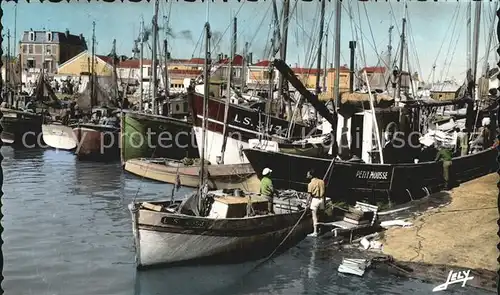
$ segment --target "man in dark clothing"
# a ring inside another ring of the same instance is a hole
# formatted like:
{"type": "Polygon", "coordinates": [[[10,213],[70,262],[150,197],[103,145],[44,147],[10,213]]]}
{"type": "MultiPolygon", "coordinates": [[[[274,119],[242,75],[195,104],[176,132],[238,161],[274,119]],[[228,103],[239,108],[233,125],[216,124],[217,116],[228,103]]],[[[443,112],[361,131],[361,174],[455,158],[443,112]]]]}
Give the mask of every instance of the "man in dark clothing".
{"type": "Polygon", "coordinates": [[[445,186],[447,189],[451,189],[450,176],[450,170],[452,163],[452,151],[441,143],[438,146],[438,152],[436,156],[435,161],[442,161],[443,169],[443,177],[445,181],[445,186]]]}

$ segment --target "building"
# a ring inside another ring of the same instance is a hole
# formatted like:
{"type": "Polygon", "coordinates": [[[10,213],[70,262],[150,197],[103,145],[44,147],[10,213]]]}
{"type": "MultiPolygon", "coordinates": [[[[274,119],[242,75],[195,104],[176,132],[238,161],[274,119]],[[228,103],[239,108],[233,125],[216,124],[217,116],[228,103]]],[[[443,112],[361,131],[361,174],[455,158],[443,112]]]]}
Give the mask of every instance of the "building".
{"type": "Polygon", "coordinates": [[[21,67],[28,73],[34,73],[39,72],[42,68],[43,61],[43,67],[47,73],[55,73],[60,65],[68,61],[87,49],[87,45],[84,37],[80,34],[79,36],[70,34],[69,29],[64,33],[52,31],[35,31],[32,30],[24,32],[20,42],[20,55],[21,67]]]}
{"type": "MultiPolygon", "coordinates": [[[[92,57],[91,53],[87,51],[84,51],[63,63],[57,68],[57,74],[62,75],[75,76],[88,75],[91,71],[92,57]]],[[[94,55],[94,71],[97,76],[111,76],[113,71],[113,63],[112,58],[107,56],[101,55],[94,55]]]]}
{"type": "MultiPolygon", "coordinates": [[[[269,87],[270,74],[269,67],[271,62],[268,60],[261,60],[263,61],[258,60],[255,64],[249,65],[247,68],[246,80],[246,84],[249,89],[253,89],[257,90],[268,91],[269,87]]],[[[275,68],[273,71],[274,78],[273,76],[273,83],[277,86],[278,80],[278,73],[275,68]]]]}
{"type": "Polygon", "coordinates": [[[447,101],[457,99],[460,88],[460,85],[452,81],[446,81],[442,82],[433,84],[430,90],[431,94],[431,98],[436,99],[434,100],[447,101]]]}

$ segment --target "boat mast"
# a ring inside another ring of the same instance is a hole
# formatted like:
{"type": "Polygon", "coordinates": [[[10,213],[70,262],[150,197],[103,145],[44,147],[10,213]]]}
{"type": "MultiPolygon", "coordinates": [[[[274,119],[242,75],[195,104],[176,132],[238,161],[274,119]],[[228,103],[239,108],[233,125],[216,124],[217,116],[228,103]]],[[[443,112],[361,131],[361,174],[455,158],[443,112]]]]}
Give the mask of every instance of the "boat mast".
{"type": "Polygon", "coordinates": [[[90,79],[91,87],[90,104],[91,112],[96,103],[95,100],[95,94],[94,75],[94,71],[95,51],[95,21],[93,21],[92,45],[91,52],[91,68],[90,79]]]}
{"type": "Polygon", "coordinates": [[[7,32],[7,52],[5,68],[5,86],[9,96],[10,96],[10,66],[11,62],[10,45],[10,29],[8,29],[7,32]]]}
{"type": "Polygon", "coordinates": [[[400,106],[401,96],[401,87],[403,71],[404,50],[405,44],[405,34],[406,20],[404,17],[402,20],[401,46],[400,49],[399,71],[398,76],[398,80],[396,94],[396,106],[400,106]]]}
{"type": "Polygon", "coordinates": [[[247,59],[249,42],[245,42],[245,45],[243,51],[243,58],[242,62],[241,75],[240,74],[241,80],[241,90],[240,88],[241,93],[243,93],[246,85],[246,72],[248,59],[247,59]]]}
{"type": "Polygon", "coordinates": [[[487,78],[487,74],[489,63],[488,64],[489,54],[493,37],[494,27],[495,21],[494,21],[497,8],[499,4],[498,5],[498,1],[495,7],[493,7],[491,19],[492,19],[488,32],[489,32],[485,54],[483,68],[483,75],[487,78]]]}
{"type": "Polygon", "coordinates": [[[200,179],[199,183],[200,189],[203,188],[204,184],[205,164],[205,155],[206,135],[207,113],[208,108],[209,92],[209,86],[210,80],[209,76],[210,72],[210,37],[211,39],[210,25],[207,20],[205,27],[205,50],[204,73],[204,94],[203,105],[202,128],[202,137],[201,150],[200,179]]]}
{"type": "MultiPolygon", "coordinates": [[[[288,28],[289,18],[289,14],[290,0],[284,0],[282,26],[282,35],[280,47],[280,59],[286,62],[287,44],[288,28]]],[[[284,107],[283,98],[284,90],[288,90],[288,83],[284,83],[283,75],[280,74],[278,84],[278,99],[282,105],[282,110],[284,107]]],[[[289,110],[289,119],[291,120],[292,113],[291,112],[291,102],[289,98],[288,102],[289,110]]]]}
{"type": "MultiPolygon", "coordinates": [[[[315,93],[318,98],[321,92],[320,84],[321,66],[322,43],[324,36],[324,26],[325,6],[326,0],[322,0],[321,3],[320,25],[319,38],[318,52],[317,63],[316,85],[315,93]]],[[[316,124],[318,121],[318,117],[317,110],[315,110],[315,116],[316,124]]],[[[292,119],[291,117],[290,120],[292,119]]]]}
{"type": "MultiPolygon", "coordinates": [[[[334,60],[335,72],[334,89],[335,109],[335,113],[340,106],[340,88],[339,90],[340,82],[340,47],[341,37],[340,39],[341,33],[341,13],[342,5],[341,1],[336,1],[336,13],[335,36],[335,51],[334,60]]],[[[336,133],[336,125],[331,127],[335,127],[335,129],[331,129],[336,133]]]]}
{"type": "Polygon", "coordinates": [[[392,67],[391,63],[392,61],[392,31],[394,27],[392,24],[389,28],[389,35],[388,52],[388,71],[390,71],[392,67]]]}
{"type": "MultiPolygon", "coordinates": [[[[480,33],[481,10],[481,5],[482,3],[483,2],[479,1],[475,3],[475,11],[473,41],[473,57],[472,61],[473,73],[473,80],[475,84],[477,80],[477,72],[478,52],[480,33]]],[[[473,96],[473,101],[475,98],[475,93],[476,95],[475,86],[473,90],[474,95],[473,96]]]]}
{"type": "MultiPolygon", "coordinates": [[[[164,53],[165,55],[164,60],[165,58],[164,65],[165,85],[164,84],[165,92],[165,102],[168,106],[169,100],[168,102],[169,96],[169,90],[170,82],[169,84],[168,65],[169,54],[168,49],[168,42],[166,37],[164,40],[164,53]]],[[[163,114],[167,116],[169,115],[167,114],[163,114]]]]}
{"type": "Polygon", "coordinates": [[[323,65],[324,71],[323,76],[323,80],[322,91],[328,92],[327,91],[327,72],[328,74],[327,66],[327,62],[328,44],[328,31],[326,31],[325,34],[325,57],[323,65]]]}
{"type": "MultiPolygon", "coordinates": [[[[113,65],[113,79],[114,85],[113,89],[114,95],[114,100],[115,98],[118,102],[119,97],[118,92],[117,70],[116,67],[117,58],[116,49],[116,39],[113,39],[112,51],[113,65]]],[[[123,99],[121,102],[122,106],[123,104],[123,99]]]]}
{"type": "Polygon", "coordinates": [[[157,77],[157,39],[158,29],[157,24],[159,4],[159,0],[155,0],[155,10],[152,22],[152,73],[153,87],[152,108],[152,112],[155,116],[158,112],[157,99],[157,88],[158,84],[157,77]]]}
{"type": "Polygon", "coordinates": [[[333,137],[332,154],[335,146],[335,152],[334,156],[338,153],[337,132],[338,120],[338,116],[337,112],[340,105],[340,61],[341,25],[341,13],[342,5],[341,1],[336,1],[336,6],[335,40],[335,44],[334,65],[335,69],[334,92],[334,97],[333,95],[334,103],[334,125],[332,125],[332,133],[333,137]]]}
{"type": "Polygon", "coordinates": [[[472,69],[471,54],[471,48],[472,44],[471,37],[471,21],[472,1],[467,4],[466,16],[467,15],[466,37],[466,50],[467,66],[467,70],[472,69]]]}
{"type": "Polygon", "coordinates": [[[140,42],[140,55],[139,68],[140,66],[139,73],[139,90],[140,94],[139,105],[139,112],[142,112],[143,106],[143,55],[145,36],[144,26],[144,22],[145,21],[141,20],[140,42]]]}
{"type": "Polygon", "coordinates": [[[221,149],[221,164],[224,164],[224,157],[227,141],[228,124],[227,124],[229,108],[231,96],[232,71],[232,65],[236,50],[236,45],[237,23],[237,19],[238,18],[234,17],[233,22],[231,38],[231,49],[229,61],[228,74],[228,79],[226,87],[227,88],[226,97],[225,111],[224,116],[223,137],[223,141],[221,149]]]}

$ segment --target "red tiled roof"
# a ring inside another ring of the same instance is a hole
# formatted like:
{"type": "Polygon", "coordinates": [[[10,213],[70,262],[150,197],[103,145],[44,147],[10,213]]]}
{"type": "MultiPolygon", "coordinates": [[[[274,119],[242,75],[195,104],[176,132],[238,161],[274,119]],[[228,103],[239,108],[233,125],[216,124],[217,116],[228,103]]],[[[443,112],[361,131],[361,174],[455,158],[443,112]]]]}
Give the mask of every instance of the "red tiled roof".
{"type": "Polygon", "coordinates": [[[267,60],[263,60],[261,61],[260,61],[252,65],[253,66],[259,66],[268,67],[271,62],[272,61],[267,60]]]}
{"type": "MultiPolygon", "coordinates": [[[[235,55],[235,57],[233,59],[233,65],[236,66],[242,66],[243,64],[243,56],[239,55],[235,55]]],[[[229,58],[228,58],[220,61],[219,64],[227,64],[229,62],[229,58]]]]}
{"type": "Polygon", "coordinates": [[[184,62],[187,64],[195,64],[200,65],[204,64],[205,60],[204,58],[192,58],[184,62]]]}
{"type": "Polygon", "coordinates": [[[102,60],[111,65],[113,64],[113,58],[108,56],[102,55],[94,55],[97,57],[102,60]]]}
{"type": "MultiPolygon", "coordinates": [[[[140,60],[136,59],[132,59],[130,60],[126,60],[119,62],[120,63],[116,66],[119,68],[139,68],[140,66],[140,60]]],[[[152,60],[147,59],[143,59],[143,65],[151,65],[152,61],[152,60]]]]}

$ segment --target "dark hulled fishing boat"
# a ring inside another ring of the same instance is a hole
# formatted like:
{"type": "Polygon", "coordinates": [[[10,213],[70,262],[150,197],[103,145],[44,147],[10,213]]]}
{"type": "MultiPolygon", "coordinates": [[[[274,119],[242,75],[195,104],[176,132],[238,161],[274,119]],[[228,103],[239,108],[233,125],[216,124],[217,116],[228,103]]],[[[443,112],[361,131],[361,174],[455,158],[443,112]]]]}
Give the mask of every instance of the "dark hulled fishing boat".
{"type": "MultiPolygon", "coordinates": [[[[273,183],[278,188],[285,189],[290,188],[300,190],[306,189],[305,171],[312,168],[320,174],[327,175],[326,182],[326,194],[336,200],[351,202],[366,198],[371,199],[372,203],[389,201],[398,202],[404,202],[436,192],[445,188],[445,182],[442,162],[430,160],[414,163],[413,159],[418,155],[419,148],[413,145],[407,145],[408,148],[380,150],[374,153],[386,157],[398,152],[394,158],[399,158],[397,161],[386,159],[389,164],[376,164],[381,160],[372,154],[373,162],[369,163],[353,162],[322,158],[309,157],[255,149],[243,149],[245,154],[255,171],[261,171],[266,167],[273,170],[273,183]]],[[[494,146],[485,146],[483,151],[453,158],[450,173],[451,184],[458,184],[491,173],[498,167],[494,159],[497,152],[494,146]]],[[[422,109],[437,108],[447,105],[464,104],[472,105],[474,101],[465,93],[465,84],[463,88],[464,98],[448,102],[425,103],[421,101],[408,102],[404,107],[387,110],[381,110],[379,112],[400,113],[402,120],[395,124],[398,130],[407,136],[406,143],[411,143],[415,138],[411,138],[411,132],[420,132],[422,109]]],[[[466,128],[471,131],[483,117],[489,117],[495,123],[498,104],[492,103],[486,108],[467,114],[466,128]]],[[[352,151],[360,154],[362,150],[372,153],[373,134],[371,130],[375,126],[369,125],[368,132],[360,131],[368,135],[354,145],[368,145],[369,149],[351,146],[352,151]]],[[[318,111],[328,115],[326,107],[318,102],[314,95],[304,96],[314,103],[318,111]]],[[[365,122],[372,123],[377,111],[373,113],[365,112],[365,122]]],[[[275,61],[279,70],[287,73],[289,68],[279,60],[275,61]]],[[[291,77],[291,81],[297,89],[302,89],[299,83],[291,77]]],[[[381,133],[387,126],[378,126],[381,133]]],[[[354,119],[349,129],[354,129],[354,119]]],[[[375,117],[379,122],[384,120],[375,117]]]]}
{"type": "Polygon", "coordinates": [[[43,145],[43,140],[41,136],[42,131],[43,115],[26,111],[5,108],[1,108],[3,115],[1,122],[3,130],[1,134],[1,139],[4,145],[9,145],[17,147],[31,147],[43,145]]]}
{"type": "Polygon", "coordinates": [[[4,144],[19,147],[39,147],[45,145],[42,135],[42,125],[44,121],[44,112],[35,112],[38,110],[45,109],[49,107],[57,107],[61,104],[49,84],[43,71],[40,72],[32,97],[19,95],[10,102],[10,108],[1,108],[4,115],[0,122],[3,126],[3,130],[1,134],[1,138],[4,144]],[[31,104],[26,110],[18,109],[13,109],[14,105],[19,105],[20,102],[25,107],[31,104]]]}

